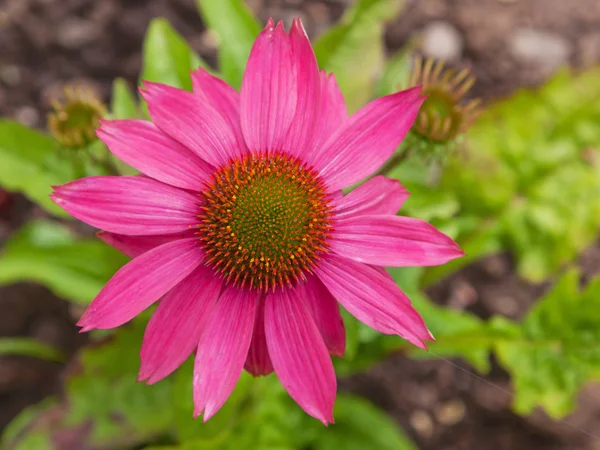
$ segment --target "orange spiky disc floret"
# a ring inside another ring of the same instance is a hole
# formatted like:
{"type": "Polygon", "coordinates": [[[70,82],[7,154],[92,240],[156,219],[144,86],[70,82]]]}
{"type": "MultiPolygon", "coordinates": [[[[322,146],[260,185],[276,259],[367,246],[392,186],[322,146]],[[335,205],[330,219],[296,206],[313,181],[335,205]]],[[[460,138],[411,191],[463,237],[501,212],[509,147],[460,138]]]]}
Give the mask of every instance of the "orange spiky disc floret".
{"type": "Polygon", "coordinates": [[[218,169],[201,195],[202,199],[198,236],[207,254],[207,262],[227,280],[243,286],[262,291],[294,284],[313,268],[320,256],[328,250],[327,239],[331,230],[331,206],[325,186],[315,171],[293,157],[282,153],[264,153],[244,156],[218,169]]]}

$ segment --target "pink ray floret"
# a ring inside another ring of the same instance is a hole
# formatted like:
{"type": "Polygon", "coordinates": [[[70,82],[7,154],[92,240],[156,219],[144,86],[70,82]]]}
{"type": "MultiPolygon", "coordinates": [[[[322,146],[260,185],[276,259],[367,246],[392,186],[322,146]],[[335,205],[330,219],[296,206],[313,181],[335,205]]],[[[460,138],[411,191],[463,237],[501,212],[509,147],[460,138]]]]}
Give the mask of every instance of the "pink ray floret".
{"type": "Polygon", "coordinates": [[[327,424],[332,422],[337,383],[330,355],[342,357],[347,343],[339,303],[356,318],[382,333],[399,335],[421,349],[432,336],[420,315],[382,267],[425,266],[443,264],[464,254],[455,242],[424,221],[396,215],[409,194],[400,182],[377,175],[344,196],[341,190],[373,175],[395,151],[413,123],[423,100],[419,86],[374,100],[350,117],[334,76],[320,72],[311,46],[300,20],[295,19],[288,35],[281,24],[270,20],[252,47],[240,93],[202,68],[192,73],[193,93],[156,83],[145,83],[142,95],[148,104],[151,120],[104,120],[96,133],[113,154],[142,173],[138,176],[87,177],[56,187],[51,198],[71,215],[101,230],[97,236],[133,259],[107,283],[78,322],[83,331],[119,327],[158,301],[143,338],[139,379],[153,384],[170,374],[191,355],[195,354],[193,389],[195,413],[207,420],[223,406],[244,369],[257,377],[275,372],[287,392],[308,414],[327,424]]]}

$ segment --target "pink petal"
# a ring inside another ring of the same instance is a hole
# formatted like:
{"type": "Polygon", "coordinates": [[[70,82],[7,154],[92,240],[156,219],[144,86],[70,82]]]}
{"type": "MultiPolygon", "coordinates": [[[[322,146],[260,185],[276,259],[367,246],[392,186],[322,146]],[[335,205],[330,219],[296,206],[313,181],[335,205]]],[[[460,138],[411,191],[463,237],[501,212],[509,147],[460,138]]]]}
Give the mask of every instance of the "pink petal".
{"type": "Polygon", "coordinates": [[[325,71],[320,71],[321,87],[321,101],[319,127],[317,133],[317,139],[315,143],[315,148],[320,148],[348,118],[348,113],[344,98],[335,78],[334,74],[327,75],[325,71]]]}
{"type": "Polygon", "coordinates": [[[443,264],[453,259],[464,256],[464,253],[453,240],[428,223],[422,220],[408,217],[387,215],[365,215],[346,218],[335,222],[335,230],[333,238],[329,241],[331,251],[341,256],[368,264],[397,267],[408,266],[429,266],[443,264]]]}
{"type": "Polygon", "coordinates": [[[283,144],[283,150],[303,160],[313,150],[315,139],[315,133],[319,124],[321,104],[321,82],[316,58],[307,35],[299,18],[294,18],[290,33],[290,38],[294,64],[297,72],[297,100],[296,111],[283,144]]]}
{"type": "Polygon", "coordinates": [[[430,340],[432,337],[419,313],[414,309],[408,298],[389,277],[369,266],[334,255],[330,254],[320,262],[316,270],[316,274],[331,293],[347,310],[359,320],[378,331],[385,334],[397,334],[420,348],[426,348],[422,340],[430,340]]]}
{"type": "Polygon", "coordinates": [[[140,354],[141,358],[141,365],[138,380],[148,380],[148,384],[152,384],[166,377],[182,364],[198,345],[202,333],[211,317],[220,293],[222,281],[212,270],[205,266],[200,265],[189,275],[169,292],[160,302],[156,310],[147,325],[140,354]]]}
{"type": "Polygon", "coordinates": [[[185,146],[205,161],[217,167],[227,162],[239,153],[238,143],[235,135],[231,128],[216,110],[198,96],[186,91],[158,83],[144,82],[145,90],[140,91],[148,106],[151,118],[161,130],[185,146]]]}
{"type": "Polygon", "coordinates": [[[270,374],[273,370],[273,368],[268,351],[265,334],[264,321],[264,307],[265,299],[261,298],[258,302],[252,339],[249,351],[244,368],[254,376],[261,376],[270,374]]]}
{"type": "Polygon", "coordinates": [[[205,102],[211,106],[225,121],[229,126],[237,141],[236,151],[238,156],[242,155],[247,151],[245,142],[241,128],[240,117],[240,96],[237,91],[222,80],[210,74],[205,69],[200,67],[191,74],[194,92],[205,102]]]}
{"type": "Polygon", "coordinates": [[[393,153],[401,142],[413,123],[424,98],[418,97],[421,92],[421,87],[417,87],[374,100],[349,118],[317,151],[316,158],[313,165],[320,169],[320,174],[325,180],[331,192],[354,184],[379,169],[383,164],[393,153]]]}
{"type": "Polygon", "coordinates": [[[191,230],[188,231],[165,235],[133,236],[124,235],[101,231],[97,233],[97,236],[106,243],[129,257],[134,258],[154,248],[169,242],[180,239],[190,238],[195,236],[195,232],[191,230]]]}
{"type": "Polygon", "coordinates": [[[142,176],[94,176],[76,180],[60,186],[56,186],[51,198],[68,213],[94,227],[120,234],[137,235],[168,234],[184,231],[197,224],[198,207],[199,201],[196,196],[188,192],[142,176]]]}
{"type": "Polygon", "coordinates": [[[139,256],[121,268],[109,281],[92,302],[78,323],[84,332],[93,329],[107,329],[117,327],[130,320],[149,306],[174,287],[196,268],[201,263],[203,255],[196,238],[173,241],[155,248],[139,256]]]}
{"type": "Polygon", "coordinates": [[[404,186],[401,185],[399,181],[382,176],[376,176],[358,187],[343,197],[335,203],[335,209],[336,218],[346,218],[352,216],[364,215],[385,214],[395,215],[398,211],[404,202],[410,195],[404,186]]]}
{"type": "Polygon", "coordinates": [[[304,298],[316,325],[319,330],[328,349],[331,354],[341,357],[344,355],[346,344],[346,339],[344,323],[342,318],[337,300],[331,295],[329,291],[316,276],[309,276],[305,285],[300,287],[303,288],[300,295],[304,298]]]}
{"type": "Polygon", "coordinates": [[[244,366],[252,338],[258,294],[238,289],[230,286],[224,291],[215,308],[213,315],[201,337],[197,350],[194,369],[194,390],[195,418],[203,412],[205,422],[218,411],[232,392],[244,366]]]}
{"type": "Polygon", "coordinates": [[[274,369],[283,386],[294,400],[310,415],[324,423],[333,422],[333,406],[336,394],[336,380],[332,362],[322,337],[306,306],[296,290],[286,289],[267,296],[265,308],[265,329],[268,347],[274,369]]]}
{"type": "Polygon", "coordinates": [[[101,126],[97,131],[97,135],[108,147],[113,154],[123,161],[139,170],[148,176],[160,181],[180,188],[199,191],[204,187],[204,183],[210,176],[215,169],[199,158],[185,147],[164,133],[150,122],[132,119],[126,120],[102,121],[101,126]]]}
{"type": "Polygon", "coordinates": [[[241,123],[244,136],[249,150],[253,152],[266,151],[282,151],[285,137],[295,114],[297,101],[296,80],[292,59],[292,50],[290,40],[285,32],[282,21],[275,28],[271,18],[265,28],[258,36],[251,51],[243,79],[241,91],[241,123]]]}

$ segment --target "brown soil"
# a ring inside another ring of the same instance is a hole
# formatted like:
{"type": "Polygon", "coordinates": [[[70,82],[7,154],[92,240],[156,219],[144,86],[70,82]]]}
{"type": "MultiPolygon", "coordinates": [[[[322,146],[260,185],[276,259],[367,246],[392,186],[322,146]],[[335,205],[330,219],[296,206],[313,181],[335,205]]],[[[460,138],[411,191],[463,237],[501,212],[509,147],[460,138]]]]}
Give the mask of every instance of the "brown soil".
{"type": "MultiPolygon", "coordinates": [[[[209,62],[214,62],[215,51],[191,0],[0,0],[0,114],[18,119],[31,126],[43,127],[50,94],[66,82],[82,79],[95,86],[107,100],[112,79],[120,75],[134,85],[140,66],[141,41],[150,18],[165,16],[209,62]]],[[[496,366],[491,375],[481,379],[462,361],[413,361],[395,355],[363,374],[342,381],[342,387],[370,398],[397,419],[423,450],[558,450],[599,448],[586,433],[600,428],[600,395],[594,385],[586,389],[577,411],[564,422],[553,423],[540,412],[526,419],[510,413],[511,392],[507,375],[496,366]]],[[[409,37],[417,35],[429,22],[440,19],[453,25],[464,38],[464,50],[457,64],[472,66],[478,77],[476,93],[486,98],[509,94],[520,86],[541,83],[549,71],[513,58],[507,43],[518,28],[533,27],[553,32],[565,41],[569,50],[568,61],[575,67],[600,62],[600,3],[596,0],[430,0],[408,0],[407,12],[387,28],[386,40],[390,52],[401,47],[409,37]]],[[[484,317],[497,313],[519,318],[549,285],[532,285],[516,277],[509,255],[497,255],[467,267],[430,290],[433,300],[455,307],[466,307],[484,317]]],[[[67,304],[39,286],[25,283],[0,289],[0,336],[33,336],[72,353],[81,343],[67,304]]],[[[56,391],[62,366],[23,357],[0,357],[0,430],[22,408],[56,391]]],[[[350,0],[253,0],[248,2],[263,20],[270,16],[288,20],[297,14],[302,17],[312,37],[339,18],[350,0]]],[[[20,196],[0,194],[0,243],[28,218],[44,214],[20,196]]],[[[600,270],[600,242],[582,254],[579,264],[587,277],[600,270]]]]}

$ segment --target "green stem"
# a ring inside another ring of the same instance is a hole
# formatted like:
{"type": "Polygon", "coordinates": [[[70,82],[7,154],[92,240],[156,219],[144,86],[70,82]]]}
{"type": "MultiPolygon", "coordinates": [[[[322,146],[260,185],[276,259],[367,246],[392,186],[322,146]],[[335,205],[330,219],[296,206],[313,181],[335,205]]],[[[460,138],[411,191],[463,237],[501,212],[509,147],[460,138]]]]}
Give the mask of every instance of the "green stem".
{"type": "Polygon", "coordinates": [[[400,152],[396,154],[391,158],[377,171],[375,175],[386,175],[393,169],[397,166],[401,164],[407,159],[411,152],[411,148],[406,147],[400,152]]]}

